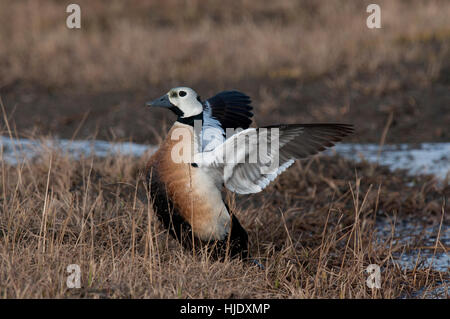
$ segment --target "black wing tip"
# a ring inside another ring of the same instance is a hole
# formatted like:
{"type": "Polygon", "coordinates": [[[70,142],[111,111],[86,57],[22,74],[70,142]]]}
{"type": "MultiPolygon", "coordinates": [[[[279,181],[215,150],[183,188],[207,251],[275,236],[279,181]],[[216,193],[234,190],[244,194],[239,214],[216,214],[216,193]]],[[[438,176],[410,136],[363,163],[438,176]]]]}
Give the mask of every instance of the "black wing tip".
{"type": "Polygon", "coordinates": [[[355,128],[353,124],[343,123],[312,123],[308,124],[292,124],[295,125],[314,128],[315,127],[319,128],[320,127],[324,128],[328,128],[332,130],[335,130],[342,133],[346,133],[345,136],[355,133],[355,128]]]}
{"type": "Polygon", "coordinates": [[[318,134],[322,136],[322,138],[326,136],[330,140],[326,141],[333,144],[326,147],[332,147],[336,143],[341,141],[346,137],[355,134],[354,124],[336,123],[310,123],[308,124],[284,124],[265,126],[264,128],[270,129],[273,128],[279,128],[283,130],[293,128],[305,129],[310,134],[316,135],[318,134]]]}
{"type": "Polygon", "coordinates": [[[331,132],[334,136],[333,142],[338,142],[342,140],[342,139],[355,133],[355,130],[353,124],[333,123],[329,123],[331,124],[324,124],[323,127],[327,127],[331,130],[330,134],[331,132]]]}
{"type": "Polygon", "coordinates": [[[333,126],[338,129],[342,131],[346,131],[347,132],[352,133],[356,130],[355,129],[353,124],[341,123],[330,123],[331,126],[333,126]]]}

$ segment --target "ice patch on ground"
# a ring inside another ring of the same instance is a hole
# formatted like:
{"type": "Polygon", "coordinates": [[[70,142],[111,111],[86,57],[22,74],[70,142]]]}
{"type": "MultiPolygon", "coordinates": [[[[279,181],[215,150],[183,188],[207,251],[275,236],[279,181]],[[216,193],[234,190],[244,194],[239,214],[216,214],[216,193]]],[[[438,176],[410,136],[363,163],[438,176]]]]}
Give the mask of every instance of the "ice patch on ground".
{"type": "MultiPolygon", "coordinates": [[[[416,298],[429,298],[433,299],[448,298],[450,294],[450,257],[447,250],[450,245],[450,227],[443,223],[442,225],[436,224],[429,225],[425,221],[411,220],[405,219],[395,222],[384,218],[377,220],[376,224],[378,239],[388,243],[392,237],[394,247],[397,244],[406,245],[405,251],[393,253],[393,262],[403,270],[408,271],[416,269],[431,269],[436,271],[440,271],[443,275],[442,281],[440,286],[432,290],[420,289],[412,294],[411,297],[416,298]]],[[[404,295],[403,298],[407,298],[410,296],[404,295]]]]}
{"type": "Polygon", "coordinates": [[[450,143],[433,143],[411,144],[384,145],[380,151],[380,146],[375,144],[358,144],[342,143],[337,145],[327,152],[332,154],[334,152],[348,159],[359,161],[364,159],[371,163],[377,163],[380,165],[388,166],[391,170],[402,169],[407,170],[410,175],[427,174],[432,174],[440,179],[444,179],[450,172],[450,143]]]}
{"type": "MultiPolygon", "coordinates": [[[[440,179],[444,179],[450,172],[450,143],[433,143],[385,145],[380,149],[379,145],[372,144],[340,143],[323,154],[338,154],[344,157],[358,162],[364,160],[386,166],[392,170],[405,169],[412,175],[423,174],[433,174],[440,179]]],[[[43,149],[53,148],[75,157],[92,155],[103,157],[110,155],[119,154],[140,157],[146,152],[153,153],[158,147],[151,145],[145,145],[128,142],[115,143],[98,140],[81,140],[51,139],[47,140],[11,139],[0,135],[0,146],[3,150],[2,159],[9,164],[14,165],[27,158],[32,159],[39,155],[43,149]]]]}
{"type": "Polygon", "coordinates": [[[95,140],[78,140],[54,139],[42,140],[20,139],[11,139],[0,135],[0,152],[2,160],[11,165],[16,165],[25,160],[30,160],[36,158],[46,150],[50,149],[54,150],[58,150],[75,158],[82,156],[93,156],[103,157],[120,154],[138,157],[147,152],[151,153],[155,151],[156,147],[147,145],[143,145],[129,142],[124,142],[114,143],[105,141],[95,140]]]}
{"type": "Polygon", "coordinates": [[[450,245],[450,227],[444,223],[442,225],[436,224],[430,225],[420,221],[403,219],[394,223],[389,221],[385,218],[377,220],[377,232],[379,237],[384,241],[388,241],[392,237],[394,245],[398,243],[406,246],[408,250],[401,253],[397,253],[394,257],[396,257],[395,263],[401,268],[411,270],[415,268],[426,268],[430,267],[435,270],[445,272],[450,272],[450,255],[445,251],[450,245]],[[394,232],[391,231],[394,224],[394,232]],[[437,237],[439,233],[439,242],[437,237]]]}

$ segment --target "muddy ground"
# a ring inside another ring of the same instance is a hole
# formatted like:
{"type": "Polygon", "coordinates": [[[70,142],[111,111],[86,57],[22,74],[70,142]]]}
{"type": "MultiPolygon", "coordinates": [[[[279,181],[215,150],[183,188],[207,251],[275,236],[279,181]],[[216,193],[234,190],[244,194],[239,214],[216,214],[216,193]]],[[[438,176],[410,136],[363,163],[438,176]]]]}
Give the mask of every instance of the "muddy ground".
{"type": "MultiPolygon", "coordinates": [[[[203,98],[225,89],[237,89],[251,96],[254,108],[255,122],[259,125],[282,123],[337,122],[353,123],[356,128],[356,134],[347,141],[379,143],[385,126],[389,127],[386,143],[450,142],[450,84],[442,80],[425,87],[418,86],[406,80],[397,87],[377,92],[375,86],[380,76],[375,72],[370,74],[361,75],[360,79],[350,81],[341,88],[336,88],[329,84],[334,76],[327,76],[311,81],[256,79],[220,86],[214,86],[207,83],[180,83],[180,85],[191,85],[203,98]],[[260,108],[261,103],[269,103],[272,107],[260,108]],[[393,117],[389,126],[390,113],[393,117]]],[[[145,102],[161,95],[170,89],[170,85],[150,87],[145,89],[105,92],[80,92],[68,90],[64,92],[49,92],[38,88],[15,86],[11,88],[2,88],[0,92],[10,120],[20,136],[39,135],[78,139],[93,138],[108,140],[130,140],[140,143],[158,143],[158,136],[164,134],[175,119],[175,115],[165,110],[145,108],[145,102]]]]}

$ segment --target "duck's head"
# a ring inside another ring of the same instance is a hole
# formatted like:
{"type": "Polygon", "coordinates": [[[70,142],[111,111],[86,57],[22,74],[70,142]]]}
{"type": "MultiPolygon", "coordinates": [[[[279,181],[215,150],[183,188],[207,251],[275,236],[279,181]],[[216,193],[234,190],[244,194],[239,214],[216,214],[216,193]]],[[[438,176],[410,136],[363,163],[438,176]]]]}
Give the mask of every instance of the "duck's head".
{"type": "Polygon", "coordinates": [[[152,101],[146,103],[147,106],[152,107],[160,107],[167,108],[174,112],[179,118],[189,118],[201,114],[203,111],[203,107],[200,98],[196,92],[192,89],[187,87],[177,87],[171,89],[168,93],[159,98],[152,101]]]}

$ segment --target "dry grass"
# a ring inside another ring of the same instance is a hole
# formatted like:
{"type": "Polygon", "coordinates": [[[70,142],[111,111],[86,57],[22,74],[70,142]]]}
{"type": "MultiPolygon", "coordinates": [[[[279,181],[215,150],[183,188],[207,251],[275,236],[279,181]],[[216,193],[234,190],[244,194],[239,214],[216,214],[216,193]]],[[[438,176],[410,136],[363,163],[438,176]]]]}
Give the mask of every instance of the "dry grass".
{"type": "Polygon", "coordinates": [[[341,81],[359,72],[372,72],[385,68],[393,68],[400,73],[405,65],[421,65],[419,74],[414,75],[422,82],[428,82],[439,76],[441,68],[448,66],[450,35],[448,20],[450,5],[448,1],[378,1],[382,9],[382,30],[369,30],[366,26],[366,8],[370,1],[301,1],[285,0],[272,3],[238,0],[228,2],[225,9],[222,1],[138,1],[93,3],[92,1],[78,1],[82,10],[82,29],[70,31],[65,24],[65,3],[57,1],[21,1],[7,0],[0,3],[0,17],[2,24],[0,31],[0,48],[0,87],[27,83],[47,89],[70,88],[82,88],[90,90],[147,88],[156,84],[169,85],[183,83],[213,82],[218,86],[239,81],[260,80],[267,78],[308,80],[329,73],[338,73],[341,81]]]}
{"type": "MultiPolygon", "coordinates": [[[[32,134],[36,125],[52,135],[65,131],[64,136],[94,136],[99,130],[98,117],[105,121],[102,138],[137,139],[148,143],[151,130],[156,137],[165,132],[161,116],[148,116],[140,106],[151,95],[159,96],[171,86],[182,84],[202,88],[202,95],[216,92],[223,88],[240,87],[255,98],[256,123],[279,121],[360,121],[357,139],[378,142],[387,118],[392,119],[391,135],[396,142],[446,137],[444,107],[448,98],[448,75],[450,56],[449,1],[381,1],[383,30],[368,30],[365,25],[367,1],[300,1],[284,0],[271,3],[243,0],[227,1],[226,10],[222,1],[112,1],[104,2],[78,1],[82,10],[82,30],[68,30],[65,25],[67,3],[47,0],[25,1],[4,0],[0,2],[0,93],[12,94],[9,117],[12,126],[0,132],[7,136],[21,120],[19,134],[32,134]],[[23,87],[37,89],[37,97],[27,91],[23,87]],[[90,97],[91,91],[104,93],[90,97]]],[[[137,177],[147,158],[136,159],[125,156],[74,159],[48,149],[41,158],[8,167],[0,153],[0,296],[11,298],[119,297],[198,298],[378,298],[419,297],[448,281],[448,274],[427,269],[402,270],[393,263],[393,256],[412,247],[375,232],[376,219],[409,217],[448,227],[448,180],[441,186],[430,176],[409,177],[403,172],[390,173],[386,168],[363,164],[356,165],[339,158],[316,158],[293,166],[262,194],[229,199],[244,227],[249,231],[252,255],[264,264],[265,270],[238,260],[218,262],[184,250],[162,230],[149,207],[136,199],[137,177]],[[365,268],[372,263],[382,266],[382,289],[367,289],[365,268]],[[82,269],[82,289],[68,289],[66,266],[77,263],[82,269]]]]}
{"type": "MultiPolygon", "coordinates": [[[[203,254],[195,255],[183,249],[163,231],[149,207],[136,199],[137,177],[147,158],[136,159],[124,156],[74,160],[63,154],[48,150],[40,158],[12,167],[2,161],[0,194],[0,296],[10,298],[121,297],[144,298],[394,298],[411,296],[421,288],[428,292],[448,281],[448,274],[428,269],[402,270],[392,262],[392,255],[410,247],[388,238],[383,238],[375,232],[374,223],[377,218],[410,216],[425,217],[428,222],[440,223],[444,210],[443,197],[448,196],[448,188],[439,187],[431,177],[407,177],[401,172],[393,174],[383,168],[374,168],[367,164],[354,165],[340,158],[316,158],[306,162],[298,163],[261,194],[239,198],[229,197],[230,203],[250,235],[252,256],[261,260],[266,269],[237,260],[221,262],[211,260],[203,254]],[[366,266],[375,263],[382,267],[382,288],[373,290],[366,287],[366,266]],[[68,289],[66,266],[77,263],[82,269],[82,289],[68,289]],[[414,180],[414,186],[406,186],[414,180]]],[[[448,215],[443,222],[448,225],[448,215]]]]}

